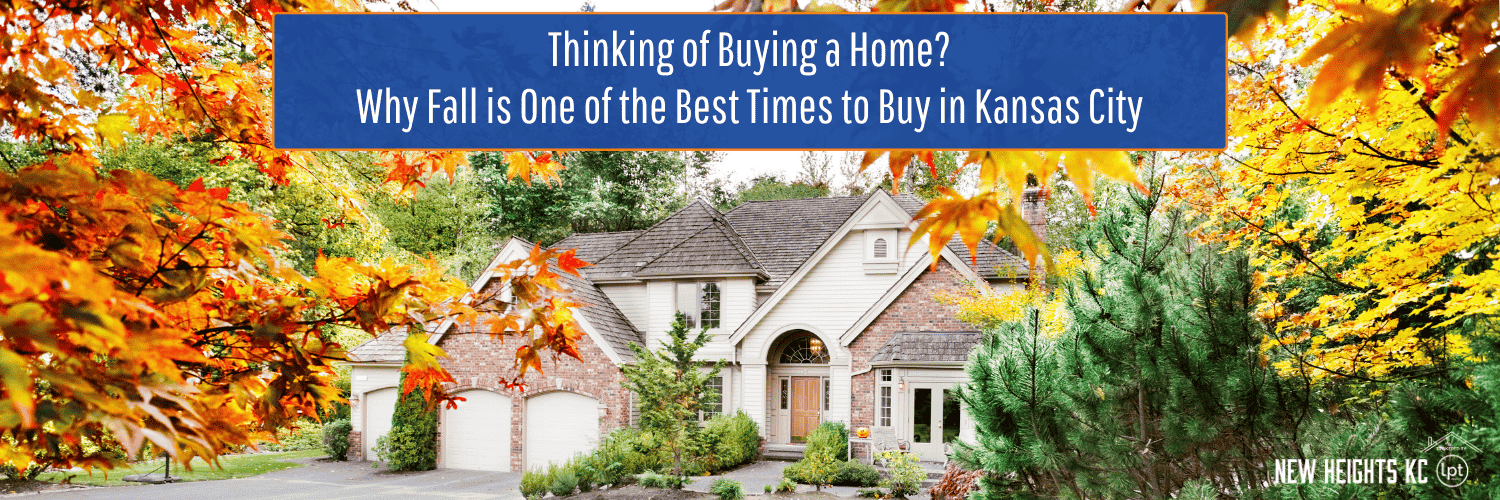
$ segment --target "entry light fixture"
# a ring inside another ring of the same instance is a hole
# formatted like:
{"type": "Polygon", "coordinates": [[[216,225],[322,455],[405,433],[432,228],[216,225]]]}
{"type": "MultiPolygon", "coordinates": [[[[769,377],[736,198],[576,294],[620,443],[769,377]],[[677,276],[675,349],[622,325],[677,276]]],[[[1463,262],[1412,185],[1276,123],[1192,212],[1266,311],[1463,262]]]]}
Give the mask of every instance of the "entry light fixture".
{"type": "Polygon", "coordinates": [[[824,346],[820,339],[816,338],[812,338],[809,343],[811,352],[815,356],[821,356],[822,351],[824,346]]]}
{"type": "Polygon", "coordinates": [[[899,379],[898,386],[898,390],[903,391],[905,390],[905,381],[904,376],[899,379]]]}

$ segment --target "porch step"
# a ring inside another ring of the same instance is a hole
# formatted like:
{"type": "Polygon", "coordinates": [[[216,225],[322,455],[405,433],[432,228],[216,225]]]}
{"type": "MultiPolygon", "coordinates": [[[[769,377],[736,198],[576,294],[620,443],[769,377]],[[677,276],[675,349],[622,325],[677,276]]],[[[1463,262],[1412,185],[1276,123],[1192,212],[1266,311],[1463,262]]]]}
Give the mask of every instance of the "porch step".
{"type": "Polygon", "coordinates": [[[806,446],[795,444],[771,444],[767,443],[763,455],[763,459],[774,460],[797,461],[804,457],[806,446]]]}

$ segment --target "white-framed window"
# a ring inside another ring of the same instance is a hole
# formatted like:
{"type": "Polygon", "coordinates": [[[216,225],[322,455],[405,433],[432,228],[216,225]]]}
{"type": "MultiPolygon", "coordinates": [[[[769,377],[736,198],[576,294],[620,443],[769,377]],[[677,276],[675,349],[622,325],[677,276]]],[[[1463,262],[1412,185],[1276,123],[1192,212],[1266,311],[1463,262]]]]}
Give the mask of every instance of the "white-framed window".
{"type": "Polygon", "coordinates": [[[705,421],[713,417],[723,413],[723,401],[725,400],[724,387],[724,378],[721,376],[716,376],[709,379],[707,384],[712,394],[706,394],[700,404],[700,419],[705,421]]]}
{"type": "Polygon", "coordinates": [[[676,310],[684,314],[689,328],[719,328],[721,324],[722,296],[722,286],[716,282],[692,282],[690,283],[678,283],[676,289],[676,310]]]}
{"type": "Polygon", "coordinates": [[[879,371],[879,385],[877,395],[877,425],[883,427],[888,427],[892,426],[892,416],[894,389],[891,384],[893,379],[892,370],[888,369],[883,369],[879,371]]]}
{"type": "Polygon", "coordinates": [[[827,411],[831,410],[831,382],[829,378],[825,377],[823,379],[823,409],[827,411]]]}

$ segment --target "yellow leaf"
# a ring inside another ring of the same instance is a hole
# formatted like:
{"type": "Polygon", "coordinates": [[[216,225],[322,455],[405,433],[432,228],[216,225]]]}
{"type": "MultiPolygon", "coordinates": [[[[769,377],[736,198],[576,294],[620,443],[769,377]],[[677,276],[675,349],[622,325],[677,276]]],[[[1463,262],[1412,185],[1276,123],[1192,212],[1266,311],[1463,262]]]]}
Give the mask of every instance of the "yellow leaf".
{"type": "Polygon", "coordinates": [[[95,128],[100,137],[112,146],[116,147],[120,147],[124,145],[124,133],[130,129],[130,118],[122,114],[110,114],[99,117],[97,122],[95,128]]]}

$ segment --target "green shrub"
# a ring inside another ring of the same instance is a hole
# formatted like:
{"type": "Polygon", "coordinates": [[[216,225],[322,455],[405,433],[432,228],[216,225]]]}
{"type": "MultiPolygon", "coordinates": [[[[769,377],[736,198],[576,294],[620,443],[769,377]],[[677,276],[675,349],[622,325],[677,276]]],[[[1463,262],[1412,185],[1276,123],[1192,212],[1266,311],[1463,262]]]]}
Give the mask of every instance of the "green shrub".
{"type": "Polygon", "coordinates": [[[848,460],[848,430],[843,422],[824,422],[817,426],[807,437],[807,447],[804,453],[808,456],[820,453],[829,453],[834,460],[839,461],[848,460]]]}
{"type": "Polygon", "coordinates": [[[890,477],[880,483],[880,487],[888,489],[893,496],[904,497],[918,493],[926,472],[917,463],[915,456],[909,453],[894,451],[880,452],[879,457],[887,466],[890,477]]]}
{"type": "Polygon", "coordinates": [[[647,471],[636,476],[636,484],[644,488],[665,488],[667,483],[664,475],[651,471],[647,471]]]}
{"type": "Polygon", "coordinates": [[[831,485],[861,487],[875,486],[879,483],[880,474],[874,467],[853,461],[837,462],[825,455],[814,455],[783,468],[783,478],[800,483],[821,486],[831,485]]]}
{"type": "Polygon", "coordinates": [[[700,442],[711,443],[703,452],[714,459],[710,462],[709,472],[728,469],[753,461],[758,454],[760,436],[758,426],[748,415],[741,411],[732,416],[720,415],[709,420],[700,433],[700,442]]]}
{"type": "Polygon", "coordinates": [[[615,480],[608,481],[609,484],[622,484],[627,478],[644,472],[661,470],[671,463],[671,458],[654,434],[634,429],[619,429],[604,437],[594,454],[598,456],[597,460],[602,464],[601,470],[615,466],[612,473],[615,480]]]}
{"type": "Polygon", "coordinates": [[[851,460],[842,463],[838,476],[833,484],[840,486],[866,487],[875,486],[880,482],[880,474],[874,467],[851,460]]]}
{"type": "Polygon", "coordinates": [[[593,455],[578,455],[571,460],[568,467],[573,470],[577,477],[578,483],[578,488],[580,492],[590,492],[597,483],[597,476],[598,474],[593,455]]]}
{"type": "MultiPolygon", "coordinates": [[[[377,441],[377,456],[386,463],[387,468],[394,471],[411,471],[432,470],[436,468],[437,452],[436,448],[437,424],[437,412],[435,407],[429,407],[426,395],[418,391],[400,394],[392,419],[392,427],[388,434],[382,438],[384,445],[377,441]]],[[[403,385],[406,374],[402,373],[403,385]]]]}
{"type": "Polygon", "coordinates": [[[863,498],[885,498],[885,491],[878,489],[859,489],[856,493],[857,496],[863,498]]]}
{"type": "Polygon", "coordinates": [[[263,451],[278,452],[313,450],[324,448],[323,439],[323,431],[324,425],[310,419],[304,419],[296,422],[294,428],[278,430],[276,442],[267,441],[258,443],[257,447],[263,451]]]}
{"type": "Polygon", "coordinates": [[[569,467],[562,467],[557,469],[556,473],[551,479],[548,489],[553,495],[561,497],[572,494],[579,487],[579,480],[573,468],[569,467]]]}
{"type": "Polygon", "coordinates": [[[714,481],[710,488],[710,493],[718,496],[722,500],[740,500],[744,498],[744,493],[740,482],[723,478],[719,478],[714,481]]]}
{"type": "Polygon", "coordinates": [[[775,492],[780,493],[788,493],[795,492],[797,483],[789,479],[783,478],[781,482],[777,484],[775,492]]]}
{"type": "Polygon", "coordinates": [[[347,459],[347,454],[350,448],[349,435],[353,427],[347,418],[330,422],[322,428],[322,440],[324,450],[335,460],[343,461],[347,459]]]}
{"type": "Polygon", "coordinates": [[[524,472],[521,479],[520,488],[521,494],[527,499],[538,499],[545,495],[550,485],[550,480],[545,472],[538,470],[529,470],[524,472]]]}
{"type": "Polygon", "coordinates": [[[767,493],[772,493],[774,489],[773,485],[769,484],[764,485],[764,492],[767,493]]]}

